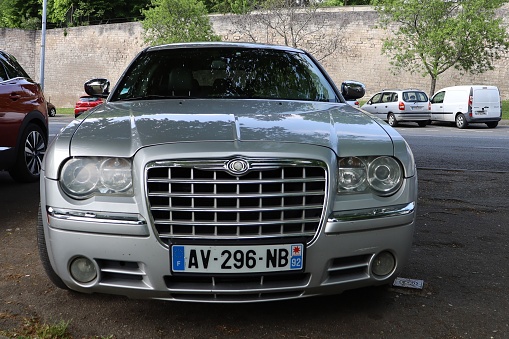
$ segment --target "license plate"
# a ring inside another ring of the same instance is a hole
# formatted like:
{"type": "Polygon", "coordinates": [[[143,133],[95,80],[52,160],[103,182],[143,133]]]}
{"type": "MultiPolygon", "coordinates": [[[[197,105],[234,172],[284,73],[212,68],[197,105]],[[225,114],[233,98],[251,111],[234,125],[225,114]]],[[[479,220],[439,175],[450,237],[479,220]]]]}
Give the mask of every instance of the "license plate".
{"type": "Polygon", "coordinates": [[[476,111],[476,115],[487,115],[487,112],[485,111],[476,111]]]}
{"type": "Polygon", "coordinates": [[[172,272],[190,273],[253,273],[283,271],[294,271],[303,269],[304,255],[304,244],[279,244],[277,245],[265,245],[225,246],[180,245],[173,245],[171,248],[171,268],[172,272]]]}
{"type": "Polygon", "coordinates": [[[423,106],[411,106],[411,109],[414,110],[421,110],[425,107],[423,106]]]}

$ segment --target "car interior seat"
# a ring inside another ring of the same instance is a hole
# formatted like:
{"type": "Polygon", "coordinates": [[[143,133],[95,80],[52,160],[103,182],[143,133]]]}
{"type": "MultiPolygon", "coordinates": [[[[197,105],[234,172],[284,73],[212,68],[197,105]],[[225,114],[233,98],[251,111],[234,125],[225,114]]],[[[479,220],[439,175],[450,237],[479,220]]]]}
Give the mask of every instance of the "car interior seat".
{"type": "Polygon", "coordinates": [[[195,83],[192,73],[189,69],[183,68],[175,68],[170,71],[169,78],[169,82],[168,86],[170,91],[173,96],[191,96],[195,83]]]}

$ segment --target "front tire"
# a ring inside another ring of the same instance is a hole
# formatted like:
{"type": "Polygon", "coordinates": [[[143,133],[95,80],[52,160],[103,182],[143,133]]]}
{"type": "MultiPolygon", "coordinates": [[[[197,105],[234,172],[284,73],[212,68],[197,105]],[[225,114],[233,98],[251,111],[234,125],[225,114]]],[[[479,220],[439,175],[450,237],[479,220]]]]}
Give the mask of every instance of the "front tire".
{"type": "Polygon", "coordinates": [[[456,127],[460,129],[463,129],[467,127],[468,125],[468,123],[464,115],[460,113],[458,114],[457,114],[455,119],[456,127]]]}
{"type": "Polygon", "coordinates": [[[47,250],[43,224],[42,217],[41,207],[39,206],[38,214],[37,227],[37,239],[39,254],[41,262],[46,274],[52,283],[57,287],[61,289],[70,290],[56,273],[52,267],[47,250]]]}
{"type": "Polygon", "coordinates": [[[17,182],[34,182],[38,180],[41,172],[42,162],[47,146],[47,142],[45,134],[42,129],[42,128],[35,124],[29,124],[23,132],[20,146],[17,151],[16,162],[14,166],[9,171],[10,176],[17,182]]]}
{"type": "Polygon", "coordinates": [[[394,115],[395,114],[390,113],[388,116],[388,123],[391,127],[395,127],[399,124],[398,123],[394,115]]]}
{"type": "Polygon", "coordinates": [[[421,121],[417,122],[419,127],[426,127],[428,125],[428,121],[421,121]]]}
{"type": "Polygon", "coordinates": [[[489,122],[485,124],[488,126],[486,127],[490,128],[494,128],[498,126],[498,122],[489,122]]]}
{"type": "Polygon", "coordinates": [[[48,114],[51,118],[52,117],[56,116],[56,110],[55,108],[51,108],[48,112],[48,114]]]}

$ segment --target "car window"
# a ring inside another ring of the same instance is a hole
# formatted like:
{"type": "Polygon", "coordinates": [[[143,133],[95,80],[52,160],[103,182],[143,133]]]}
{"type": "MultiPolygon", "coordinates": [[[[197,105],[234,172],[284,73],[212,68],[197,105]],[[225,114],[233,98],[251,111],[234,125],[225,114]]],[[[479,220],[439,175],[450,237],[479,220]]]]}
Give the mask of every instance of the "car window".
{"type": "Polygon", "coordinates": [[[441,91],[441,92],[435,94],[431,101],[431,103],[443,103],[443,102],[445,95],[445,91],[441,91]]]}
{"type": "Polygon", "coordinates": [[[2,61],[1,59],[0,62],[0,81],[4,81],[8,80],[8,77],[2,61]]]}
{"type": "Polygon", "coordinates": [[[392,92],[384,92],[382,96],[382,102],[385,103],[394,101],[392,99],[394,93],[392,92]]]}
{"type": "Polygon", "coordinates": [[[7,74],[7,78],[12,78],[21,77],[29,79],[31,78],[28,75],[24,70],[13,57],[7,54],[2,54],[2,62],[5,68],[5,70],[7,74]]]}
{"type": "Polygon", "coordinates": [[[91,102],[99,100],[101,100],[97,97],[80,97],[80,101],[85,102],[91,102]]]}
{"type": "Polygon", "coordinates": [[[424,92],[420,91],[407,91],[403,92],[403,101],[408,102],[426,102],[428,101],[428,97],[427,96],[424,92]]]}
{"type": "Polygon", "coordinates": [[[219,47],[215,48],[177,49],[165,49],[146,52],[136,59],[118,84],[112,96],[111,101],[123,100],[180,97],[213,98],[252,98],[327,101],[338,102],[339,100],[333,88],[315,63],[304,53],[246,48],[232,48],[219,47]]]}
{"type": "Polygon", "coordinates": [[[381,99],[382,95],[382,93],[378,93],[376,94],[371,98],[370,103],[373,104],[379,103],[381,99]]]}

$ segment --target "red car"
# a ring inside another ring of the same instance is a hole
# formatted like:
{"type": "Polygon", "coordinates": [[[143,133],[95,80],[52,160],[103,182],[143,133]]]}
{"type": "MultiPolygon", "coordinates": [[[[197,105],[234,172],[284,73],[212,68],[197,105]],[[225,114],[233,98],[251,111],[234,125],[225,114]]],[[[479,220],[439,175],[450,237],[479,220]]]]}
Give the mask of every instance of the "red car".
{"type": "Polygon", "coordinates": [[[41,170],[42,160],[45,154],[48,141],[48,107],[40,85],[31,79],[12,55],[0,50],[0,170],[7,170],[14,180],[20,182],[32,182],[38,180],[41,170]]]}
{"type": "Polygon", "coordinates": [[[103,101],[101,98],[92,96],[84,95],[79,98],[78,102],[76,102],[75,107],[74,114],[75,112],[75,117],[77,117],[84,112],[98,105],[103,103],[103,101]]]}

